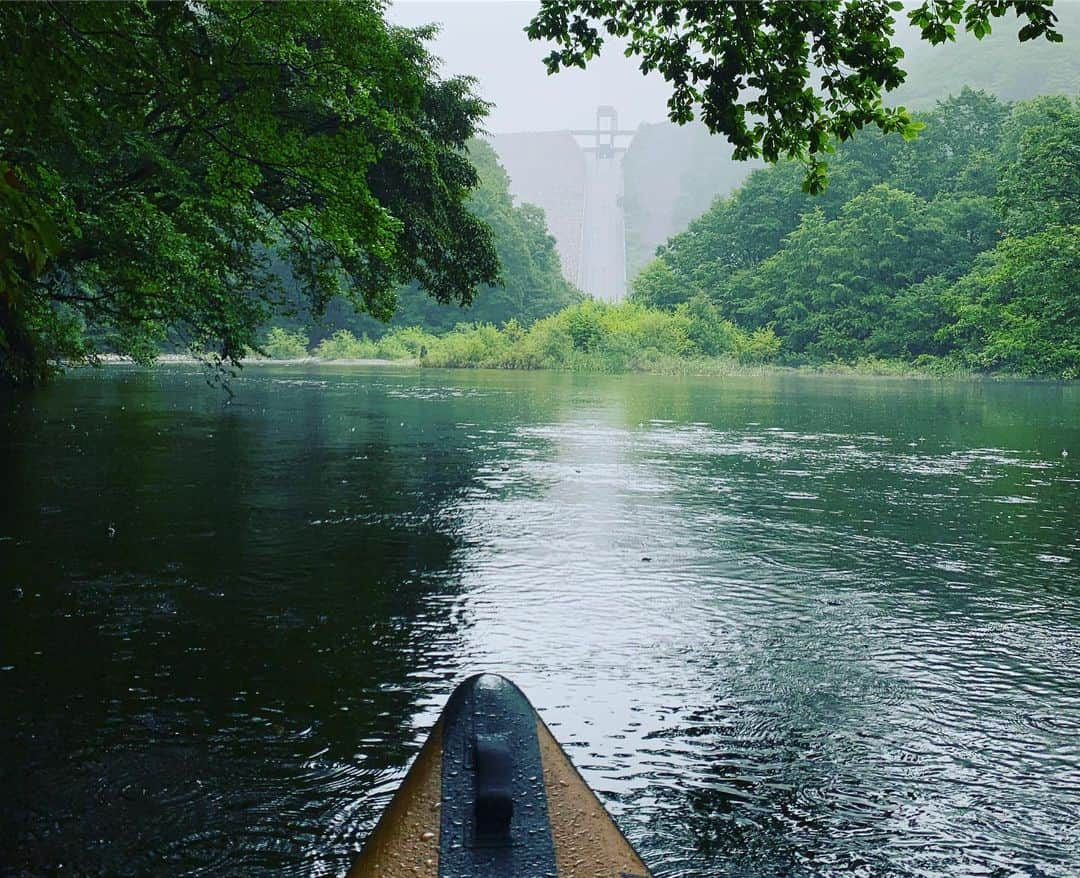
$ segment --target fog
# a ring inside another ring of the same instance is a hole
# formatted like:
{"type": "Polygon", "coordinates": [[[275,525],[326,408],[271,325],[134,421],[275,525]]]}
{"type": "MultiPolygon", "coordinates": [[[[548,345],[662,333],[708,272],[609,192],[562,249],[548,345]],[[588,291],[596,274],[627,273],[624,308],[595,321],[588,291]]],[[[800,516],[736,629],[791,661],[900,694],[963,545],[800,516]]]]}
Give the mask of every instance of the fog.
{"type": "MultiPolygon", "coordinates": [[[[667,120],[666,100],[671,90],[658,74],[642,75],[636,60],[624,57],[619,41],[605,35],[603,53],[589,62],[588,70],[570,69],[549,77],[542,60],[554,44],[530,41],[523,31],[540,4],[513,0],[418,2],[399,0],[387,10],[390,21],[409,27],[438,22],[442,30],[429,46],[443,62],[442,75],[471,75],[478,80],[477,92],[494,105],[485,124],[488,134],[593,127],[597,105],[610,104],[618,109],[620,128],[634,128],[643,123],[667,120]]],[[[906,51],[907,84],[886,97],[886,103],[926,106],[964,85],[987,89],[1005,100],[1025,99],[1034,95],[1076,91],[1069,78],[1069,56],[1075,53],[1075,42],[1080,36],[1080,3],[1075,0],[1054,7],[1067,44],[1049,44],[1043,41],[1020,44],[1016,39],[1018,26],[1011,12],[994,25],[994,35],[973,52],[978,42],[969,34],[961,34],[956,42],[934,47],[921,40],[902,13],[896,16],[897,42],[906,51]],[[1004,75],[996,75],[978,60],[991,53],[999,57],[1004,75]]]]}
{"type": "Polygon", "coordinates": [[[392,5],[387,16],[398,25],[413,26],[436,22],[443,28],[430,45],[434,53],[444,60],[443,75],[470,75],[478,78],[478,94],[495,104],[485,125],[490,134],[592,127],[597,105],[610,104],[617,108],[621,127],[636,128],[641,122],[658,122],[666,119],[666,100],[670,90],[659,75],[642,76],[636,62],[615,49],[617,41],[605,38],[605,52],[589,63],[589,70],[569,69],[549,77],[542,59],[551,49],[552,43],[530,41],[523,30],[540,5],[536,2],[397,2],[392,5]]]}

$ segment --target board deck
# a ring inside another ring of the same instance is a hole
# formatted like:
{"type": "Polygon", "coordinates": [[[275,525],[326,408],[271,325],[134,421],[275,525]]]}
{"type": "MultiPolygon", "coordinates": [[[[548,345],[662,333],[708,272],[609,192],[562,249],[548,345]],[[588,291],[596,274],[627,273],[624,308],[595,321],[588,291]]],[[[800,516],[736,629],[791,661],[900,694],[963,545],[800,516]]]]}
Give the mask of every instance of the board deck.
{"type": "Polygon", "coordinates": [[[522,692],[506,678],[488,674],[471,677],[457,687],[420,753],[347,876],[350,878],[651,878],[647,868],[522,692]]]}

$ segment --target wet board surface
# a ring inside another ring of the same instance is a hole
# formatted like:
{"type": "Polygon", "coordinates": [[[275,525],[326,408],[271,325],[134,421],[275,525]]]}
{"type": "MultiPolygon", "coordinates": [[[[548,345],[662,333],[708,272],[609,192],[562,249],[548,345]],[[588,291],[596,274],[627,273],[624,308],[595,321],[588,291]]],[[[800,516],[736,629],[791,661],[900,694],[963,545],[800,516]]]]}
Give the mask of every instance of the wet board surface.
{"type": "Polygon", "coordinates": [[[468,678],[455,690],[432,733],[349,873],[349,878],[412,876],[430,878],[650,878],[648,870],[520,690],[506,679],[492,674],[468,678]]]}

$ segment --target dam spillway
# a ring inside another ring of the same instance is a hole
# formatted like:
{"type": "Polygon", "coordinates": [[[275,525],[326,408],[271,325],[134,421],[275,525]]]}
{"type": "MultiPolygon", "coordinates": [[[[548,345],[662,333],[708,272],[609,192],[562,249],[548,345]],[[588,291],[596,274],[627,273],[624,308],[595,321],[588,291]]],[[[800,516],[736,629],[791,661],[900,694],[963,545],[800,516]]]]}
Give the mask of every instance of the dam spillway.
{"type": "Polygon", "coordinates": [[[582,255],[577,286],[597,299],[612,302],[621,301],[626,295],[625,223],[622,210],[623,180],[621,154],[607,158],[587,154],[585,158],[585,180],[581,247],[582,255]]]}
{"type": "Polygon", "coordinates": [[[600,300],[618,302],[627,296],[625,219],[623,208],[623,147],[616,145],[616,138],[632,136],[633,132],[618,130],[615,109],[601,106],[597,112],[597,129],[503,134],[491,136],[491,141],[510,179],[510,191],[519,202],[532,202],[543,209],[560,258],[564,276],[579,289],[600,300]],[[587,138],[584,146],[578,139],[587,138]]]}

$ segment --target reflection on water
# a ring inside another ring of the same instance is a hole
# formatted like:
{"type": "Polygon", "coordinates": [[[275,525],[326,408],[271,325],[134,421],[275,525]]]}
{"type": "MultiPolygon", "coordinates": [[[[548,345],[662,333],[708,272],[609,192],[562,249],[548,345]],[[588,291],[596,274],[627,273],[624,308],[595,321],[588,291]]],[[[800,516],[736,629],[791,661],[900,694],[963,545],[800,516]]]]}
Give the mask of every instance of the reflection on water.
{"type": "Polygon", "coordinates": [[[178,367],[147,374],[121,369],[73,375],[36,397],[8,401],[0,429],[0,688],[8,734],[0,748],[0,875],[340,875],[370,829],[455,682],[474,671],[500,670],[521,684],[658,875],[1075,875],[1080,868],[1080,452],[1080,394],[1076,386],[770,377],[734,380],[251,367],[230,402],[203,384],[198,370],[178,367]]]}

